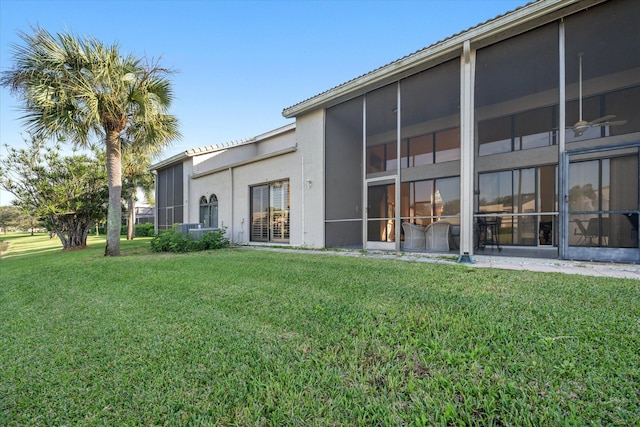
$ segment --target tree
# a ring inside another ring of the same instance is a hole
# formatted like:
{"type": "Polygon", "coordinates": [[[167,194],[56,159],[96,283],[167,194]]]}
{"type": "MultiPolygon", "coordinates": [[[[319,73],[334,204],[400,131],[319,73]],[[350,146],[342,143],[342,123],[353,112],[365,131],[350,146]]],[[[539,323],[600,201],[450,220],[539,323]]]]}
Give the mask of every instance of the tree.
{"type": "Polygon", "coordinates": [[[22,230],[29,230],[32,236],[33,236],[36,228],[44,228],[45,226],[43,222],[35,213],[25,209],[20,209],[20,216],[18,220],[18,228],[22,230]]]}
{"type": "Polygon", "coordinates": [[[7,147],[8,155],[0,161],[0,186],[15,196],[13,204],[19,208],[28,216],[39,219],[48,230],[59,237],[65,249],[85,247],[88,234],[96,222],[104,220],[107,212],[108,192],[106,171],[103,165],[105,160],[82,155],[60,156],[59,145],[47,146],[42,137],[33,137],[27,149],[20,149],[7,147]]]}
{"type": "Polygon", "coordinates": [[[148,138],[139,138],[134,141],[123,141],[123,190],[127,204],[128,219],[127,222],[127,240],[131,240],[134,238],[135,224],[135,203],[138,189],[142,190],[147,200],[151,202],[153,198],[152,191],[154,187],[154,175],[147,169],[151,166],[152,158],[160,154],[165,147],[163,144],[148,145],[148,138]]]}
{"type": "Polygon", "coordinates": [[[116,256],[120,254],[122,175],[122,138],[132,141],[143,140],[149,145],[166,144],[179,138],[177,118],[167,113],[174,95],[168,77],[172,71],[159,66],[157,61],[148,62],[130,55],[121,56],[117,43],[108,47],[94,38],[81,38],[64,32],[55,36],[37,26],[31,35],[23,32],[18,33],[25,46],[13,45],[13,68],[2,73],[0,83],[21,96],[28,130],[35,135],[64,137],[76,146],[87,147],[93,137],[103,141],[105,145],[109,195],[105,256],[116,256]]]}
{"type": "Polygon", "coordinates": [[[7,228],[10,226],[14,226],[18,225],[21,214],[20,208],[13,206],[0,206],[0,229],[2,229],[5,235],[7,232],[7,228]]]}

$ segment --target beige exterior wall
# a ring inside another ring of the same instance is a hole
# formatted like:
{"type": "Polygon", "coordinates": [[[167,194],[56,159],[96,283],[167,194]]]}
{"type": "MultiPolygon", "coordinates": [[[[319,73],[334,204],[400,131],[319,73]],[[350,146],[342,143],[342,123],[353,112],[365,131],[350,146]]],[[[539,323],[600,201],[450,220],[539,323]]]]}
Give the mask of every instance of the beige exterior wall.
{"type": "Polygon", "coordinates": [[[289,180],[290,190],[290,241],[288,245],[315,248],[324,247],[324,109],[297,118],[295,128],[274,131],[263,135],[255,141],[225,148],[202,156],[195,156],[185,163],[185,222],[199,223],[199,201],[202,196],[209,198],[212,193],[218,197],[218,226],[227,228],[227,237],[237,244],[263,244],[274,245],[275,243],[250,243],[251,203],[249,189],[253,186],[283,180],[289,180]]]}
{"type": "MultiPolygon", "coordinates": [[[[188,178],[193,172],[193,164],[192,159],[188,159],[185,161],[183,161],[183,217],[185,222],[187,222],[187,218],[190,218],[193,208],[190,208],[190,205],[192,198],[190,194],[190,188],[191,184],[188,178]]],[[[196,198],[196,204],[199,202],[196,198]]],[[[196,217],[197,215],[197,208],[196,210],[196,217]]]]}
{"type": "Polygon", "coordinates": [[[193,160],[195,165],[186,176],[188,191],[188,207],[184,208],[189,222],[199,222],[199,199],[203,196],[208,198],[214,193],[218,199],[218,226],[227,228],[227,237],[238,244],[250,244],[251,205],[250,190],[252,186],[283,180],[289,180],[290,190],[290,246],[323,247],[323,228],[317,225],[323,223],[322,143],[324,112],[312,114],[298,120],[295,128],[274,131],[264,135],[253,142],[220,150],[212,155],[208,153],[206,161],[198,161],[197,155],[193,160]]]}
{"type": "Polygon", "coordinates": [[[303,237],[302,246],[314,248],[321,248],[325,246],[324,233],[325,210],[324,197],[324,125],[325,113],[323,108],[296,118],[296,138],[298,143],[300,158],[300,170],[303,171],[301,199],[298,206],[301,208],[302,230],[303,237]]]}
{"type": "MultiPolygon", "coordinates": [[[[260,184],[289,179],[290,189],[290,245],[297,246],[302,246],[301,225],[301,186],[299,152],[294,152],[238,167],[233,170],[233,214],[229,217],[233,227],[233,241],[244,244],[250,243],[250,225],[251,221],[250,187],[260,184]]],[[[272,245],[275,243],[255,243],[272,245]]]]}

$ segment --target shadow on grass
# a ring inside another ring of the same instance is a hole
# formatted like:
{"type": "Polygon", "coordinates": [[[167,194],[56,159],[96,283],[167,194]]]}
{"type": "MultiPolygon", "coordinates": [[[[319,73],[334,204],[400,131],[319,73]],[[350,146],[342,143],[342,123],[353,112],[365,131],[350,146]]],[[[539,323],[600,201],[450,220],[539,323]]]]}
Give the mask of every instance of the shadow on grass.
{"type": "MultiPolygon", "coordinates": [[[[6,250],[0,253],[0,259],[5,259],[65,252],[94,252],[97,254],[104,251],[106,240],[106,236],[88,236],[86,247],[74,249],[69,251],[63,251],[63,245],[57,237],[49,238],[48,233],[36,233],[33,235],[26,233],[11,233],[2,236],[2,241],[8,244],[6,250]]],[[[128,241],[123,238],[121,241],[121,256],[134,256],[150,253],[149,246],[150,237],[141,237],[128,241]]]]}

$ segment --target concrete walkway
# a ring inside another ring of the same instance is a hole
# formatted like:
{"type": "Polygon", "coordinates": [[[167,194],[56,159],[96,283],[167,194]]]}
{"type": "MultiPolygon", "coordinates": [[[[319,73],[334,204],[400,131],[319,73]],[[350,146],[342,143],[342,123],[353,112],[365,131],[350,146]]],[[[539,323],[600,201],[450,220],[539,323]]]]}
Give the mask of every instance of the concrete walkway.
{"type": "Polygon", "coordinates": [[[385,251],[331,250],[308,250],[282,247],[250,246],[241,246],[240,249],[255,250],[266,250],[282,252],[292,252],[314,254],[389,259],[417,262],[424,262],[465,266],[473,268],[492,268],[510,270],[524,270],[542,272],[573,274],[604,277],[633,279],[640,280],[640,264],[625,264],[603,263],[534,258],[511,257],[484,255],[473,255],[474,264],[458,264],[456,256],[449,254],[413,253],[400,253],[385,251]]]}
{"type": "Polygon", "coordinates": [[[474,256],[475,264],[472,266],[483,268],[494,268],[512,270],[527,270],[541,272],[548,272],[606,277],[635,279],[640,281],[640,265],[634,264],[623,264],[570,261],[551,259],[525,258],[480,255],[474,256]]]}

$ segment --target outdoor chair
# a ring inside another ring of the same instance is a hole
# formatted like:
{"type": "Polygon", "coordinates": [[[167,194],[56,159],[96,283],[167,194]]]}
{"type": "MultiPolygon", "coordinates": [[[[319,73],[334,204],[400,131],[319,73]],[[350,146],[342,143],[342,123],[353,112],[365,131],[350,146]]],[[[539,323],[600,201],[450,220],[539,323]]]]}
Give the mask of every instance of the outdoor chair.
{"type": "Polygon", "coordinates": [[[402,222],[402,227],[404,231],[404,249],[425,249],[425,229],[417,225],[406,222],[402,222]]]}
{"type": "Polygon", "coordinates": [[[599,225],[598,218],[591,218],[588,222],[586,228],[582,220],[578,219],[572,220],[576,223],[577,227],[574,231],[574,235],[579,236],[578,240],[576,243],[577,246],[593,246],[594,244],[593,240],[598,238],[599,232],[599,225]]]}
{"type": "Polygon", "coordinates": [[[427,250],[443,252],[448,252],[450,248],[449,245],[450,231],[451,223],[444,221],[438,221],[428,225],[425,232],[426,248],[427,250]]]}

